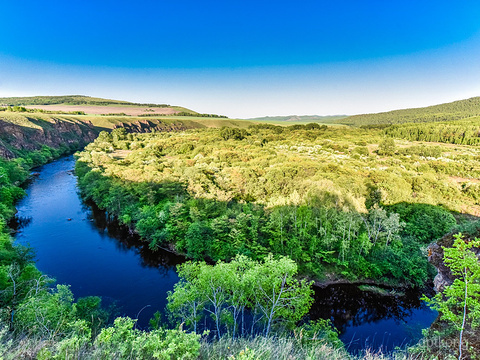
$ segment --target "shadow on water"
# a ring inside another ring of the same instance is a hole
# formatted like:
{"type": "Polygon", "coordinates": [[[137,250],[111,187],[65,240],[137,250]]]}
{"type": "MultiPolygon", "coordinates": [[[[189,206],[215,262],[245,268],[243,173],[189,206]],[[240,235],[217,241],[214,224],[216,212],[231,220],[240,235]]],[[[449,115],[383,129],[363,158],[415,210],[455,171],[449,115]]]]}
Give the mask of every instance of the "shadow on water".
{"type": "Polygon", "coordinates": [[[8,225],[10,228],[14,230],[14,232],[17,232],[26,227],[31,223],[32,219],[31,217],[21,217],[17,215],[16,216],[9,220],[8,225]]]}
{"type": "Polygon", "coordinates": [[[106,240],[110,240],[115,246],[117,250],[122,252],[133,251],[140,256],[141,266],[149,268],[157,268],[161,273],[176,269],[176,266],[186,261],[185,257],[163,249],[151,250],[146,243],[141,240],[139,236],[126,226],[120,225],[116,219],[109,219],[108,214],[103,210],[98,208],[95,203],[90,201],[84,203],[84,209],[89,215],[88,220],[94,230],[98,232],[101,237],[106,240]]]}

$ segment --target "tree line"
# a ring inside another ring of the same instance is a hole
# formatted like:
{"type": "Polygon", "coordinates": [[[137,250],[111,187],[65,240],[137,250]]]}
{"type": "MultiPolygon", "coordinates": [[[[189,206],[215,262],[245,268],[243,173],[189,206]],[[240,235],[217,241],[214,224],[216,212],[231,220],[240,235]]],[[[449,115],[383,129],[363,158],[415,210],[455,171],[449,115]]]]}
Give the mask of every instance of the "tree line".
{"type": "Polygon", "coordinates": [[[473,119],[436,123],[422,123],[395,125],[390,126],[385,129],[385,135],[393,137],[416,141],[438,142],[462,145],[480,145],[480,131],[479,118],[475,118],[473,119]]]}

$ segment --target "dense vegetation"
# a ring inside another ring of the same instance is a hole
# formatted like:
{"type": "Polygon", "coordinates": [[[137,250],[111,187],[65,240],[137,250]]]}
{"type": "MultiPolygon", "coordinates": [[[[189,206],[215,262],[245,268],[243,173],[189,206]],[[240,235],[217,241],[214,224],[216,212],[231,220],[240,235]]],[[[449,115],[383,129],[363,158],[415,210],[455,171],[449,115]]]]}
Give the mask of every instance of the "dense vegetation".
{"type": "Polygon", "coordinates": [[[291,330],[307,313],[311,305],[313,292],[310,288],[310,284],[304,280],[299,282],[295,277],[298,271],[296,263],[286,257],[277,259],[269,256],[260,262],[251,260],[244,256],[239,255],[229,263],[218,262],[214,267],[203,263],[188,262],[178,267],[179,274],[182,280],[175,285],[174,292],[170,293],[168,298],[169,302],[168,309],[173,316],[196,332],[200,331],[201,320],[208,314],[212,317],[214,323],[213,327],[218,340],[227,334],[232,337],[261,334],[268,336],[277,329],[277,333],[286,328],[291,330]]]}
{"type": "Polygon", "coordinates": [[[468,119],[453,121],[433,123],[413,123],[397,125],[393,125],[385,129],[385,134],[392,137],[405,139],[413,141],[422,141],[469,145],[480,145],[480,117],[474,117],[468,119]]]}
{"type": "MultiPolygon", "coordinates": [[[[24,191],[18,185],[27,179],[30,168],[60,156],[63,151],[45,147],[41,152],[32,152],[14,160],[0,160],[0,350],[1,359],[35,358],[42,359],[197,359],[223,358],[227,356],[277,358],[315,354],[325,356],[329,354],[341,358],[347,356],[344,350],[338,348],[340,344],[335,333],[325,321],[302,325],[301,337],[291,337],[284,331],[274,333],[280,336],[275,339],[262,335],[250,340],[246,338],[238,341],[233,338],[212,343],[194,332],[186,332],[180,329],[168,329],[155,318],[151,322],[152,327],[149,332],[136,329],[135,320],[128,318],[117,318],[110,324],[111,314],[101,307],[101,299],[93,296],[76,300],[67,285],[52,286],[54,281],[35,269],[32,250],[19,245],[13,245],[6,222],[14,213],[14,202],[24,195],[24,191]]],[[[217,337],[221,337],[220,329],[227,327],[227,334],[235,334],[241,330],[228,330],[230,322],[225,316],[232,308],[236,309],[234,319],[238,321],[238,315],[251,308],[263,309],[268,315],[258,317],[257,322],[268,324],[268,329],[277,329],[280,324],[292,324],[308,310],[311,301],[309,285],[304,282],[299,288],[294,278],[296,265],[290,260],[270,260],[263,265],[239,258],[244,268],[249,270],[250,277],[237,282],[232,278],[241,274],[233,268],[241,263],[218,264],[215,271],[208,271],[205,264],[185,264],[181,272],[186,279],[177,285],[169,306],[174,319],[180,314],[187,314],[189,300],[200,301],[198,313],[212,309],[217,313],[217,337]],[[268,297],[256,296],[256,303],[250,303],[255,282],[267,291],[278,287],[281,291],[275,304],[269,304],[268,297]],[[209,299],[209,278],[215,279],[222,292],[213,304],[203,303],[204,299],[209,299]],[[206,270],[201,274],[194,269],[201,266],[206,270]],[[226,276],[227,266],[231,277],[226,276]],[[299,310],[293,314],[289,309],[299,310]],[[185,292],[190,294],[186,297],[182,296],[185,292]],[[198,297],[200,290],[203,297],[198,297]]]]}
{"type": "Polygon", "coordinates": [[[354,115],[337,121],[340,123],[348,125],[358,126],[376,124],[389,124],[412,123],[440,122],[464,119],[469,117],[480,116],[480,97],[474,97],[472,98],[433,106],[392,111],[373,114],[354,115]]]}
{"type": "MultiPolygon", "coordinates": [[[[201,118],[211,118],[228,119],[228,117],[223,115],[212,114],[206,113],[193,113],[190,111],[180,111],[176,113],[173,116],[177,117],[191,117],[193,116],[201,118]]],[[[168,116],[170,117],[173,115],[169,114],[148,113],[146,114],[137,115],[140,117],[149,117],[168,116]]],[[[126,116],[125,114],[122,115],[126,116]]]]}
{"type": "MultiPolygon", "coordinates": [[[[424,333],[425,337],[417,346],[417,350],[432,357],[442,354],[442,358],[475,359],[480,353],[480,339],[479,335],[480,321],[480,262],[477,255],[480,248],[480,239],[474,237],[469,234],[464,234],[460,232],[453,235],[453,244],[448,247],[443,247],[443,260],[446,266],[454,277],[453,282],[431,298],[424,298],[430,306],[439,312],[439,317],[435,325],[424,333]]],[[[477,223],[474,232],[478,232],[479,228],[477,223]]]]}
{"type": "Polygon", "coordinates": [[[126,134],[119,129],[110,134],[104,133],[82,153],[77,163],[80,186],[84,194],[126,225],[133,227],[152,248],[169,247],[194,259],[230,260],[241,253],[255,259],[262,259],[269,253],[286,255],[298,263],[302,273],[317,279],[339,278],[360,279],[373,279],[379,282],[422,284],[429,278],[430,271],[424,253],[426,245],[449,230],[456,222],[448,210],[477,209],[476,185],[467,180],[461,186],[452,176],[460,174],[478,176],[477,154],[465,149],[440,149],[443,156],[431,161],[422,156],[423,148],[412,145],[403,148],[410,155],[396,154],[386,155],[380,131],[335,129],[317,126],[284,128],[267,125],[258,125],[247,129],[211,129],[172,134],[126,134]],[[378,156],[373,149],[383,154],[378,156]]]}

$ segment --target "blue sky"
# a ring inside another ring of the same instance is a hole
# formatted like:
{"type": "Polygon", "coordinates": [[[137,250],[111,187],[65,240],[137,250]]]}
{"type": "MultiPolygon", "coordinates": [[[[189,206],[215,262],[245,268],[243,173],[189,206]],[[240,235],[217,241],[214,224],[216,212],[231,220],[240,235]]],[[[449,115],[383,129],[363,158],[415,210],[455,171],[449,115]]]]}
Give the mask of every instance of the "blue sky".
{"type": "Polygon", "coordinates": [[[0,96],[81,94],[134,101],[166,103],[185,106],[201,112],[219,113],[235,117],[298,114],[353,114],[435,104],[480,95],[480,3],[473,1],[274,1],[77,1],[41,1],[3,0],[0,4],[2,19],[0,23],[0,96]]]}

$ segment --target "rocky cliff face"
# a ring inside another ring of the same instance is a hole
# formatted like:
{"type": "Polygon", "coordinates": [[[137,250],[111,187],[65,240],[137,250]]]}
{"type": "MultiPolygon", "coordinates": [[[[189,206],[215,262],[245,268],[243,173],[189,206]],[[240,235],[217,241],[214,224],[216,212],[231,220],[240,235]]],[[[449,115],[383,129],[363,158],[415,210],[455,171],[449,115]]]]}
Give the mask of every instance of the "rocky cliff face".
{"type": "MultiPolygon", "coordinates": [[[[65,145],[79,148],[93,141],[98,135],[101,129],[95,127],[92,123],[88,121],[78,120],[72,117],[67,119],[57,119],[53,117],[42,119],[35,117],[23,116],[17,121],[10,119],[0,117],[0,157],[10,159],[16,157],[15,150],[38,150],[44,145],[57,149],[61,145],[65,145]]],[[[139,133],[157,131],[178,131],[185,130],[191,127],[182,122],[168,122],[155,119],[148,120],[144,119],[129,123],[126,122],[114,125],[113,128],[118,128],[123,127],[129,132],[139,133]]]]}
{"type": "Polygon", "coordinates": [[[140,120],[130,123],[123,123],[115,125],[114,128],[119,128],[123,127],[130,133],[139,133],[157,131],[162,131],[167,132],[172,131],[185,130],[189,127],[184,124],[180,122],[176,123],[168,123],[157,120],[140,120]]]}
{"type": "Polygon", "coordinates": [[[82,146],[94,140],[98,133],[90,122],[71,121],[67,121],[52,119],[51,121],[35,119],[27,119],[32,122],[16,123],[0,119],[0,156],[9,159],[15,157],[15,150],[38,150],[44,145],[55,148],[57,148],[61,145],[73,146],[71,145],[82,146]]]}
{"type": "MultiPolygon", "coordinates": [[[[445,264],[443,260],[444,253],[443,248],[452,246],[454,241],[454,234],[447,234],[441,239],[434,243],[429,246],[428,251],[428,259],[431,264],[436,268],[438,272],[434,280],[434,287],[436,292],[442,292],[446,286],[448,286],[452,284],[455,278],[452,274],[450,270],[445,264]]],[[[480,231],[478,231],[472,235],[468,234],[464,234],[464,239],[469,239],[480,238],[480,231]]],[[[475,249],[476,256],[480,258],[480,249],[475,249]]]]}

